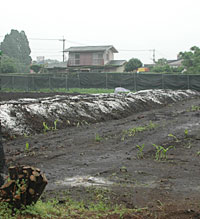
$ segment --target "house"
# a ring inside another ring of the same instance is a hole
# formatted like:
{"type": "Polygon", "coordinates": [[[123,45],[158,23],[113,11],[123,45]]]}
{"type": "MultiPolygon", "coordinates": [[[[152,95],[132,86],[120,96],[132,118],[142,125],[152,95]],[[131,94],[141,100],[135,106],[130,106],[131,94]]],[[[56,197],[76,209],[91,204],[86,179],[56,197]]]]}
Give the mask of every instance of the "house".
{"type": "Polygon", "coordinates": [[[45,65],[45,70],[46,68],[48,72],[51,73],[67,73],[68,71],[67,66],[67,62],[57,62],[53,63],[48,63],[46,67],[45,65]]]}
{"type": "Polygon", "coordinates": [[[88,46],[74,47],[70,47],[64,51],[69,53],[68,58],[67,66],[69,71],[86,72],[123,72],[124,70],[125,65],[126,61],[124,60],[114,60],[114,53],[118,53],[118,51],[111,45],[108,45],[104,46],[88,46]]]}
{"type": "Polygon", "coordinates": [[[177,60],[168,60],[168,65],[175,68],[182,66],[182,61],[184,60],[180,59],[175,59],[177,60]]]}

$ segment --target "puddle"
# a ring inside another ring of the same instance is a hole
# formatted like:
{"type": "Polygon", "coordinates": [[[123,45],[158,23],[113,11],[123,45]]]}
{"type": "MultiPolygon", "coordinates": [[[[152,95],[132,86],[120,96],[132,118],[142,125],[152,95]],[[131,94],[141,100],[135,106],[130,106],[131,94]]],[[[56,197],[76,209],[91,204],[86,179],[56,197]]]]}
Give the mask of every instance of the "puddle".
{"type": "Polygon", "coordinates": [[[89,176],[74,176],[76,177],[66,178],[63,180],[56,181],[55,183],[60,185],[71,186],[82,186],[86,187],[93,186],[108,186],[113,184],[113,182],[109,181],[104,178],[89,176]]]}

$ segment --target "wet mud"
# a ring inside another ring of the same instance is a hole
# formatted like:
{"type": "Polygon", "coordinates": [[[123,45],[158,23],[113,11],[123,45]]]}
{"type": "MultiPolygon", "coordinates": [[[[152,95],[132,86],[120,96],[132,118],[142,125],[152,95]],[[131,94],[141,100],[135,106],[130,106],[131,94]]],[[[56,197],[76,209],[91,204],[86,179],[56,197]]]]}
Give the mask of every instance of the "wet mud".
{"type": "MultiPolygon", "coordinates": [[[[45,199],[57,195],[61,200],[66,193],[76,200],[90,200],[90,196],[89,189],[99,188],[105,190],[112,203],[123,204],[130,208],[136,207],[141,208],[147,207],[149,213],[140,218],[200,218],[200,174],[200,97],[197,97],[185,99],[174,103],[170,102],[162,106],[156,105],[143,110],[128,114],[123,118],[110,119],[99,121],[95,123],[87,123],[74,126],[62,127],[56,129],[27,136],[22,136],[4,139],[4,148],[7,165],[20,164],[35,166],[41,169],[46,175],[49,182],[43,198],[45,199]],[[165,154],[158,153],[159,146],[167,150],[165,154]],[[25,148],[28,141],[29,149],[25,148]]],[[[42,123],[42,121],[32,119],[31,122],[42,123]]]]}

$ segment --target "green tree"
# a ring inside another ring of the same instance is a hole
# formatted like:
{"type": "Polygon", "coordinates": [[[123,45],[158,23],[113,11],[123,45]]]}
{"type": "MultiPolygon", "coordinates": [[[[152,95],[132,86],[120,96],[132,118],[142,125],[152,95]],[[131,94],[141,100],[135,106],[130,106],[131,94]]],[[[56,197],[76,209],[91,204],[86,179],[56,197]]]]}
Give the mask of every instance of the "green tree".
{"type": "Polygon", "coordinates": [[[200,48],[196,46],[192,46],[194,47],[191,47],[190,51],[182,52],[179,53],[179,57],[183,60],[182,63],[182,64],[184,67],[186,71],[185,72],[185,73],[190,74],[200,74],[200,48]]]}
{"type": "Polygon", "coordinates": [[[41,69],[42,68],[44,67],[42,65],[34,64],[32,65],[31,65],[30,69],[31,69],[36,73],[38,73],[41,69]]]}
{"type": "Polygon", "coordinates": [[[139,68],[143,66],[142,62],[138,59],[137,58],[133,58],[131,59],[127,62],[125,66],[125,70],[126,72],[130,72],[136,70],[138,69],[136,68],[139,68]]]}
{"type": "Polygon", "coordinates": [[[0,72],[3,73],[14,73],[18,71],[18,67],[17,69],[19,63],[15,60],[12,58],[7,57],[9,56],[3,55],[1,59],[0,72]]]}
{"type": "Polygon", "coordinates": [[[168,63],[167,59],[163,58],[157,60],[155,64],[151,70],[152,72],[161,73],[165,72],[170,73],[173,71],[172,69],[168,64],[168,63]]]}
{"type": "Polygon", "coordinates": [[[159,59],[158,58],[158,62],[157,60],[155,64],[151,69],[151,72],[162,73],[180,73],[182,72],[184,68],[183,66],[175,67],[171,67],[168,63],[167,59],[163,58],[159,59]]]}
{"type": "Polygon", "coordinates": [[[3,42],[1,43],[1,47],[0,47],[3,53],[4,54],[11,58],[13,58],[17,60],[22,64],[21,68],[24,72],[25,69],[27,71],[29,66],[30,66],[32,60],[30,56],[31,51],[30,49],[28,40],[26,35],[24,31],[19,32],[16,30],[11,30],[11,33],[6,35],[4,38],[3,42]]]}

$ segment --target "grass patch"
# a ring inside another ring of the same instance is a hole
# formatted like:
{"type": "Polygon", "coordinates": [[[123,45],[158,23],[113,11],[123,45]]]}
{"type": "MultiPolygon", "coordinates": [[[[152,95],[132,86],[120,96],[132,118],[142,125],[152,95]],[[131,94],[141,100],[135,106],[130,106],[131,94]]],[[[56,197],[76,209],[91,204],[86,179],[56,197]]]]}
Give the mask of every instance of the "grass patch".
{"type": "Polygon", "coordinates": [[[140,126],[131,128],[127,130],[124,130],[122,133],[122,135],[121,140],[124,141],[126,137],[129,137],[137,135],[135,134],[137,133],[146,131],[154,129],[159,125],[152,123],[152,121],[150,121],[149,124],[148,124],[144,126],[140,126]]]}
{"type": "Polygon", "coordinates": [[[100,198],[100,199],[95,202],[93,202],[86,204],[82,201],[78,202],[70,199],[66,199],[61,205],[57,200],[53,200],[46,202],[42,202],[40,199],[35,205],[27,206],[26,208],[19,210],[15,210],[13,213],[10,207],[5,203],[0,203],[0,218],[9,219],[16,219],[21,218],[19,219],[33,218],[37,219],[42,218],[56,218],[54,219],[61,218],[106,218],[112,215],[119,216],[116,218],[123,218],[124,215],[134,215],[138,212],[140,212],[147,209],[146,208],[142,209],[129,209],[121,205],[116,205],[112,206],[100,198]]]}

